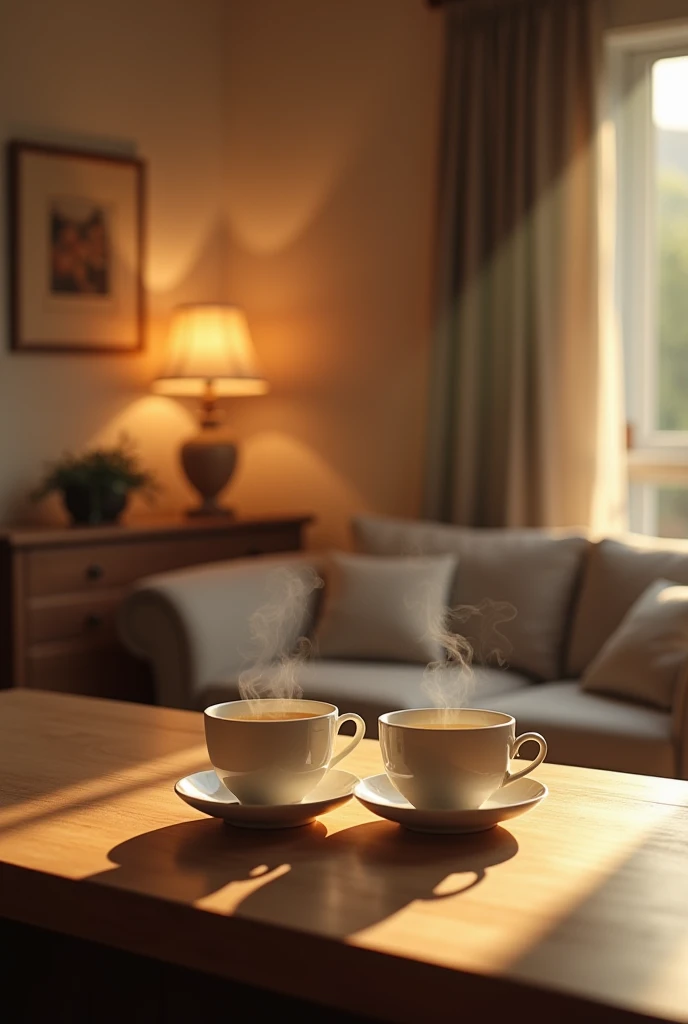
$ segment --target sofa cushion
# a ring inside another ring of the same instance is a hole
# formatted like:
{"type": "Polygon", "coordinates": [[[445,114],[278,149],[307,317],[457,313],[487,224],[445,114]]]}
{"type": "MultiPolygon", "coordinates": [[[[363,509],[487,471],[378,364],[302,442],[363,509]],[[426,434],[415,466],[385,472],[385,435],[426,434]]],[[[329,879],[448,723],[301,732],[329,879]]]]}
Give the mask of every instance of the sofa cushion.
{"type": "Polygon", "coordinates": [[[649,586],[627,612],[618,628],[606,642],[586,670],[582,680],[583,688],[589,692],[598,692],[646,703],[668,711],[672,709],[676,693],[688,663],[688,587],[675,586],[664,580],[659,580],[649,586]]]}
{"type": "MultiPolygon", "coordinates": [[[[671,737],[671,716],[666,712],[583,691],[578,681],[564,681],[544,684],[509,694],[486,698],[485,707],[515,716],[517,734],[528,731],[541,732],[548,744],[548,762],[648,775],[675,777],[677,773],[677,759],[671,737]]],[[[522,748],[524,757],[531,756],[531,743],[522,748]]]]}
{"type": "Polygon", "coordinates": [[[416,557],[387,557],[348,554],[336,552],[330,556],[325,575],[326,584],[323,604],[313,639],[317,654],[323,658],[339,658],[409,662],[426,664],[445,658],[445,652],[437,634],[443,623],[456,568],[456,558],[450,554],[416,557]]]}
{"type": "Polygon", "coordinates": [[[566,674],[571,677],[580,677],[607,640],[617,628],[626,613],[647,587],[656,580],[663,579],[682,585],[688,585],[688,542],[628,535],[622,540],[606,539],[591,547],[586,559],[580,591],[572,624],[570,646],[566,663],[566,674]]]}
{"type": "Polygon", "coordinates": [[[368,516],[355,518],[352,525],[359,550],[377,555],[453,553],[460,559],[451,600],[453,606],[480,608],[489,602],[481,615],[455,619],[454,628],[467,637],[474,647],[476,662],[485,664],[492,661],[495,651],[500,651],[512,668],[540,679],[556,679],[561,672],[567,627],[583,556],[590,542],[582,536],[531,529],[478,530],[439,524],[368,516]],[[504,604],[511,606],[511,611],[500,608],[504,604]]]}
{"type": "MultiPolygon", "coordinates": [[[[377,722],[379,715],[392,710],[428,706],[430,702],[423,688],[424,670],[420,665],[411,665],[314,659],[297,665],[295,676],[306,698],[333,702],[342,713],[354,711],[361,715],[366,722],[368,737],[377,738],[377,722]]],[[[528,687],[528,678],[499,669],[477,668],[472,674],[473,678],[465,693],[466,703],[481,707],[487,700],[528,687]]],[[[196,706],[200,710],[214,703],[239,698],[238,676],[207,686],[199,692],[196,706]]],[[[453,677],[450,669],[439,669],[447,674],[448,688],[452,685],[453,677]]],[[[266,670],[276,672],[277,667],[266,670]]]]}

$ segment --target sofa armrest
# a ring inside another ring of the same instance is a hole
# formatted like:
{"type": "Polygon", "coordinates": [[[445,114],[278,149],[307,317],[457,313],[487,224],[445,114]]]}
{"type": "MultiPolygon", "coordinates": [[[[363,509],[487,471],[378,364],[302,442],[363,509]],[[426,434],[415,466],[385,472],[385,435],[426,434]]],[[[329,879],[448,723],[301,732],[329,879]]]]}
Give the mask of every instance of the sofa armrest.
{"type": "Polygon", "coordinates": [[[268,661],[292,652],[299,638],[309,632],[317,601],[316,585],[321,566],[317,558],[304,552],[229,561],[150,576],[138,582],[121,606],[118,623],[119,633],[127,649],[151,663],[158,702],[168,707],[193,708],[199,688],[224,677],[235,677],[255,660],[268,661]]]}

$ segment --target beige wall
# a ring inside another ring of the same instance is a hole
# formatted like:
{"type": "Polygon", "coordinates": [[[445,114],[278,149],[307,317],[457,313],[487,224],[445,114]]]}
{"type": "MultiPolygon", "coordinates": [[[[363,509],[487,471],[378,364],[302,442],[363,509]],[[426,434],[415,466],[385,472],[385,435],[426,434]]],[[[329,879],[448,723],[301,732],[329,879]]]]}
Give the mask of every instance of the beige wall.
{"type": "MultiPolygon", "coordinates": [[[[148,387],[161,362],[169,310],[176,302],[229,297],[246,306],[271,392],[265,399],[236,400],[228,409],[230,426],[243,442],[242,463],[232,489],[232,500],[243,513],[305,509],[319,516],[313,538],[318,544],[345,543],[349,514],[362,509],[411,516],[419,511],[422,474],[435,181],[441,81],[443,16],[418,0],[65,0],[0,0],[0,140],[18,137],[137,153],[149,163],[147,274],[150,314],[148,350],[134,357],[12,355],[7,351],[4,246],[0,246],[0,522],[58,514],[57,503],[37,510],[25,502],[45,459],[129,431],[166,486],[161,507],[181,507],[191,496],[175,463],[178,441],[194,428],[191,406],[149,395],[148,387]]],[[[685,16],[685,0],[608,0],[610,24],[620,26],[685,16]]]]}
{"type": "Polygon", "coordinates": [[[242,462],[232,488],[232,501],[242,513],[307,509],[319,517],[313,540],[324,545],[345,540],[348,516],[361,509],[413,515],[420,502],[437,125],[439,116],[442,17],[415,0],[166,0],[0,0],[0,134],[137,153],[149,163],[148,261],[151,319],[148,352],[132,357],[11,355],[6,349],[5,269],[0,267],[0,521],[59,514],[57,503],[36,511],[24,499],[40,473],[43,460],[128,430],[166,485],[161,506],[183,506],[190,495],[175,464],[177,441],[193,428],[191,407],[147,394],[161,360],[168,312],[175,302],[229,297],[246,306],[271,393],[266,399],[236,400],[228,409],[229,424],[243,442],[242,462]]]}
{"type": "Polygon", "coordinates": [[[114,357],[22,355],[8,353],[4,243],[0,251],[0,521],[57,515],[57,503],[38,510],[26,504],[26,494],[35,484],[45,459],[115,436],[124,427],[138,443],[144,459],[158,470],[166,487],[161,506],[185,504],[190,495],[175,465],[177,440],[195,426],[189,412],[174,400],[150,397],[148,386],[158,367],[168,310],[175,302],[222,296],[226,283],[226,236],[221,199],[223,104],[219,27],[223,0],[73,0],[0,0],[0,143],[10,136],[138,154],[148,162],[147,255],[150,319],[148,350],[143,355],[114,357]]]}
{"type": "Polygon", "coordinates": [[[264,399],[247,401],[235,410],[235,421],[244,440],[244,471],[234,490],[238,503],[255,511],[286,509],[315,511],[319,521],[312,535],[318,544],[346,543],[350,514],[362,510],[414,516],[420,508],[438,124],[440,107],[443,17],[417,0],[241,0],[229,6],[227,22],[227,108],[228,116],[226,198],[229,228],[229,280],[231,293],[246,306],[272,394],[264,399]]]}

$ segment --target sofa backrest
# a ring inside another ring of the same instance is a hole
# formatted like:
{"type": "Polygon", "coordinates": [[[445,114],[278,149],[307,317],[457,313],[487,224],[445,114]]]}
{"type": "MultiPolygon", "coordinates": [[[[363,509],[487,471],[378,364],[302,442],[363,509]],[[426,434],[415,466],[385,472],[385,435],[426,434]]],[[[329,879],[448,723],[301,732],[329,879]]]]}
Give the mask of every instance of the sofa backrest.
{"type": "Polygon", "coordinates": [[[661,578],[688,586],[688,541],[666,540],[630,534],[620,539],[605,539],[591,546],[585,561],[580,591],[573,618],[570,643],[566,664],[566,675],[571,678],[579,677],[617,627],[630,607],[650,584],[661,578]]]}
{"type": "Polygon", "coordinates": [[[467,637],[474,647],[476,662],[488,663],[496,648],[501,648],[507,664],[537,679],[553,680],[561,677],[568,639],[568,629],[581,568],[590,543],[585,537],[559,531],[499,529],[479,530],[421,521],[403,520],[372,516],[358,516],[353,521],[354,537],[359,550],[367,554],[386,555],[449,553],[459,556],[451,602],[453,607],[480,606],[485,602],[512,604],[516,617],[497,626],[499,633],[484,627],[491,617],[490,608],[480,616],[454,619],[454,629],[467,637]],[[506,647],[502,646],[499,634],[507,640],[506,647]]]}

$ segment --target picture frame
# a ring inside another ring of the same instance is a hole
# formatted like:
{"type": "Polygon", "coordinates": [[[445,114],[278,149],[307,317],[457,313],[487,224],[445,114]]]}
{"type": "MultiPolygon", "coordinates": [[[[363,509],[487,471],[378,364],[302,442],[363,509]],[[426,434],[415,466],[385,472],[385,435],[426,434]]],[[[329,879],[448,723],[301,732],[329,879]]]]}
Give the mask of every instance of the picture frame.
{"type": "Polygon", "coordinates": [[[137,158],[43,145],[14,139],[8,143],[8,239],[10,344],[13,351],[28,353],[94,353],[126,354],[141,350],[144,344],[144,303],[143,270],[145,164],[137,158]]]}

